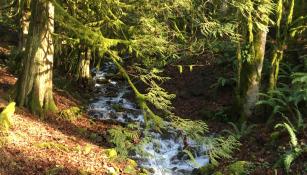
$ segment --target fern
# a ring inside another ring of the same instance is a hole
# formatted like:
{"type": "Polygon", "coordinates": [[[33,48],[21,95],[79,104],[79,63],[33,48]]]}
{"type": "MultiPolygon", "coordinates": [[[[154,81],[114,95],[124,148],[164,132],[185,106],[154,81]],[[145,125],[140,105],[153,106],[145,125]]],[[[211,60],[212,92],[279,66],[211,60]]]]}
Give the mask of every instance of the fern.
{"type": "Polygon", "coordinates": [[[248,135],[252,130],[252,129],[256,127],[258,125],[253,124],[248,126],[246,121],[239,125],[241,126],[239,126],[237,125],[232,122],[230,122],[228,123],[232,126],[232,130],[225,130],[223,131],[233,136],[237,139],[239,139],[248,135]]]}
{"type": "Polygon", "coordinates": [[[290,101],[291,101],[296,105],[298,105],[300,102],[305,101],[306,103],[307,99],[307,73],[294,73],[290,76],[292,77],[292,82],[294,91],[292,95],[291,96],[290,101]]]}
{"type": "Polygon", "coordinates": [[[119,154],[120,155],[124,157],[128,156],[129,151],[130,151],[137,148],[135,146],[136,142],[140,139],[140,134],[138,130],[133,130],[134,126],[130,126],[133,128],[124,128],[120,126],[118,126],[109,130],[108,131],[108,132],[110,136],[110,141],[116,146],[115,148],[116,150],[119,154]]]}
{"type": "Polygon", "coordinates": [[[185,136],[194,140],[199,143],[202,143],[204,138],[204,136],[208,131],[209,130],[207,124],[202,121],[193,121],[188,119],[184,119],[173,115],[170,119],[171,121],[172,126],[180,131],[182,131],[185,136]]]}
{"type": "Polygon", "coordinates": [[[291,75],[292,81],[292,86],[285,85],[281,88],[277,88],[276,90],[269,91],[268,94],[259,94],[263,98],[257,102],[257,105],[262,105],[271,106],[272,110],[271,114],[267,122],[270,123],[273,117],[279,114],[282,116],[290,116],[294,122],[295,121],[296,125],[295,129],[300,130],[305,127],[305,126],[301,112],[305,110],[304,105],[306,106],[307,96],[307,73],[294,73],[291,75]]]}
{"type": "Polygon", "coordinates": [[[298,141],[294,130],[290,125],[286,123],[281,123],[283,124],[278,124],[274,127],[277,128],[285,128],[287,131],[290,137],[290,141],[291,149],[283,155],[275,165],[275,166],[281,164],[283,165],[287,173],[289,173],[291,165],[295,159],[299,157],[302,153],[307,151],[306,147],[307,146],[303,144],[304,147],[298,144],[298,141]]]}
{"type": "Polygon", "coordinates": [[[195,159],[193,155],[189,150],[186,149],[182,151],[187,154],[189,156],[190,160],[190,161],[193,165],[194,167],[198,168],[202,167],[201,166],[195,159]]]}
{"type": "Polygon", "coordinates": [[[282,123],[284,124],[278,124],[274,127],[276,128],[280,127],[284,127],[288,132],[288,133],[290,136],[290,142],[292,146],[296,147],[298,143],[297,140],[295,133],[293,129],[294,128],[292,128],[286,123],[282,123]]]}
{"type": "Polygon", "coordinates": [[[210,137],[206,138],[204,138],[204,142],[203,142],[207,147],[208,150],[207,150],[210,160],[213,165],[218,165],[218,159],[229,159],[233,157],[231,155],[235,149],[239,149],[238,148],[241,144],[238,142],[236,138],[232,136],[228,136],[227,138],[223,137],[215,138],[210,137]]]}

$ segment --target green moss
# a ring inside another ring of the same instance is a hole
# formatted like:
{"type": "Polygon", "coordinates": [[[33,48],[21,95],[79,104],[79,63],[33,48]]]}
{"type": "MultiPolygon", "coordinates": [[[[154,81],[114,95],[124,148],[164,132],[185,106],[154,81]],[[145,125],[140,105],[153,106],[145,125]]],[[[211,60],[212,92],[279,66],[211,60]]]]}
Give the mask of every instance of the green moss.
{"type": "Polygon", "coordinates": [[[61,171],[65,168],[62,166],[58,166],[60,167],[49,168],[51,169],[46,170],[45,175],[56,175],[61,173],[61,171]]]}
{"type": "Polygon", "coordinates": [[[62,111],[61,111],[59,116],[65,120],[69,121],[73,121],[80,117],[82,112],[82,110],[80,108],[76,107],[72,107],[67,109],[66,109],[62,111]]]}
{"type": "Polygon", "coordinates": [[[52,142],[43,142],[36,145],[36,146],[43,149],[56,149],[67,152],[70,151],[70,148],[63,144],[52,142]]]}
{"type": "Polygon", "coordinates": [[[108,149],[107,148],[106,153],[109,158],[114,158],[118,156],[116,155],[118,155],[116,150],[114,149],[108,149]]]}
{"type": "Polygon", "coordinates": [[[136,168],[131,165],[127,165],[124,170],[124,171],[125,174],[129,174],[134,175],[132,174],[137,174],[137,172],[136,168]]]}
{"type": "Polygon", "coordinates": [[[235,175],[243,175],[247,174],[248,171],[250,166],[250,163],[246,161],[237,161],[233,163],[228,166],[227,169],[228,174],[235,175]]]}

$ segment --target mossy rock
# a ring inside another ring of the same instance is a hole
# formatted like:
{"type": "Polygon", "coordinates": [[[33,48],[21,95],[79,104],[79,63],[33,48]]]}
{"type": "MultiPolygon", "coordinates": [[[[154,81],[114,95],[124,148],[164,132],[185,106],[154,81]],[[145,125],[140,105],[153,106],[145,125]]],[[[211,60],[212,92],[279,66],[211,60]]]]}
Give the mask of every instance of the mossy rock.
{"type": "Polygon", "coordinates": [[[66,109],[60,112],[60,117],[64,119],[65,120],[69,121],[73,121],[80,117],[82,112],[82,110],[78,107],[73,107],[66,109]]]}
{"type": "Polygon", "coordinates": [[[227,171],[228,173],[226,174],[235,175],[243,175],[247,174],[248,171],[250,166],[250,162],[244,161],[237,161],[231,164],[227,167],[227,171]]]}

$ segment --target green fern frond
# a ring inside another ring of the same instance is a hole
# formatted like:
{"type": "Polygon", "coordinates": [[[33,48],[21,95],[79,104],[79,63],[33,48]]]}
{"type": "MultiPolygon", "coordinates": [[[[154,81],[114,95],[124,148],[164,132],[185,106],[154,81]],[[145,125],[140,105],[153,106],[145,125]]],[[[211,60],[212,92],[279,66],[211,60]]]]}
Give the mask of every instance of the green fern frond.
{"type": "Polygon", "coordinates": [[[293,129],[293,128],[290,127],[289,124],[285,123],[281,124],[278,124],[274,127],[276,128],[281,127],[285,128],[288,132],[290,136],[290,142],[292,146],[296,147],[298,143],[297,138],[293,129]]]}
{"type": "Polygon", "coordinates": [[[205,138],[204,141],[205,145],[207,145],[208,150],[208,154],[211,161],[213,165],[217,165],[218,163],[218,159],[228,159],[232,157],[231,155],[235,149],[239,149],[238,148],[241,144],[238,142],[236,138],[232,136],[228,136],[227,138],[223,137],[215,138],[205,138]]]}

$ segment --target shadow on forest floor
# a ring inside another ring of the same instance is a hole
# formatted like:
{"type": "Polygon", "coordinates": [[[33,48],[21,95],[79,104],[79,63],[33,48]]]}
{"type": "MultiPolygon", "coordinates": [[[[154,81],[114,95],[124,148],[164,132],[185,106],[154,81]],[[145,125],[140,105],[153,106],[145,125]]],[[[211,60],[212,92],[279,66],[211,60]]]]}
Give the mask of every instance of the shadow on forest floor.
{"type": "Polygon", "coordinates": [[[58,165],[56,161],[50,161],[47,156],[45,157],[37,157],[33,155],[30,155],[17,149],[12,148],[8,147],[3,147],[5,148],[0,149],[0,174],[6,175],[12,174],[16,175],[33,174],[42,174],[42,172],[48,173],[65,174],[69,175],[74,174],[78,174],[79,171],[78,168],[71,165],[64,166],[60,165],[58,165]]]}

